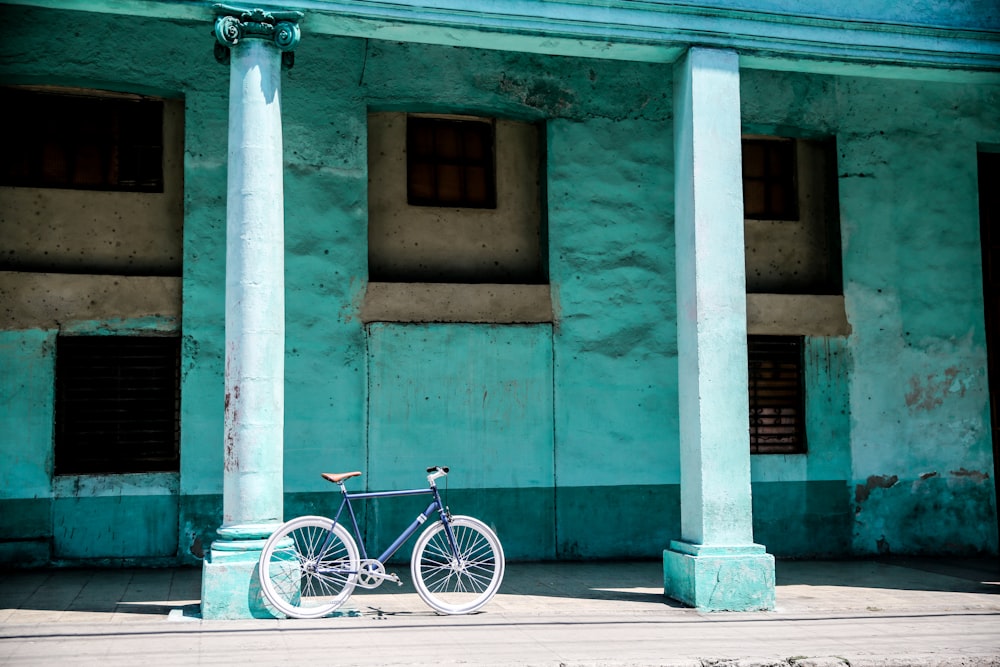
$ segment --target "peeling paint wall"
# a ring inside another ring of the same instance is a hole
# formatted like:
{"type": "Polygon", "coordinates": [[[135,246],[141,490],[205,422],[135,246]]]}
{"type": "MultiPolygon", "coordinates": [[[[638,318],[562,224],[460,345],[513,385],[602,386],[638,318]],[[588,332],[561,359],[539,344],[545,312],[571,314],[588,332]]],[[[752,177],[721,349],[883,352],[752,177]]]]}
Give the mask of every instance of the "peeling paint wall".
{"type": "Polygon", "coordinates": [[[995,110],[1000,102],[1000,92],[991,89],[982,101],[968,99],[968,91],[945,85],[899,86],[889,92],[861,80],[842,87],[858,104],[844,111],[840,163],[845,241],[845,293],[854,327],[854,379],[852,385],[852,474],[854,485],[867,487],[869,480],[899,477],[896,483],[873,487],[867,499],[856,498],[854,548],[859,552],[955,551],[996,548],[994,481],[986,477],[992,469],[989,427],[975,155],[977,142],[999,140],[995,110]],[[883,119],[876,129],[865,123],[856,108],[863,105],[883,119]],[[979,478],[953,474],[957,469],[982,473],[979,478]],[[969,116],[980,103],[994,110],[969,116]]]}
{"type": "MultiPolygon", "coordinates": [[[[285,514],[333,512],[336,498],[322,471],[364,469],[367,488],[423,484],[422,466],[449,463],[451,506],[496,523],[510,553],[526,558],[655,557],[680,531],[670,66],[528,55],[309,35],[306,29],[292,70],[283,73],[286,265],[285,514]],[[367,285],[367,118],[370,110],[484,115],[545,124],[545,180],[552,322],[527,325],[367,325],[359,317],[367,285]],[[463,385],[506,387],[494,424],[479,395],[460,396],[463,385]],[[461,372],[491,358],[495,364],[471,381],[461,372]],[[422,407],[418,390],[453,398],[422,407]]],[[[806,338],[807,455],[752,457],[755,537],[777,556],[996,552],[996,522],[988,423],[975,172],[977,142],[1000,145],[1000,88],[743,70],[741,91],[745,128],[755,133],[837,137],[846,327],[806,338]]],[[[0,43],[0,82],[101,86],[184,100],[181,468],[176,483],[149,478],[121,487],[132,519],[160,515],[139,555],[175,549],[174,562],[197,563],[221,523],[226,159],[228,71],[213,60],[206,25],[7,7],[21,29],[0,43]],[[62,35],[58,51],[44,48],[52,34],[62,35]],[[175,501],[176,516],[159,511],[175,501]]],[[[55,540],[84,558],[101,558],[102,530],[121,509],[94,489],[71,495],[52,480],[53,354],[56,326],[19,326],[0,332],[0,408],[4,417],[0,495],[0,559],[46,561],[55,540]],[[94,511],[89,538],[70,537],[53,516],[78,517],[94,511]]],[[[58,326],[75,331],[145,330],[177,327],[176,314],[127,312],[122,322],[104,312],[76,315],[58,326]]],[[[376,539],[411,511],[380,506],[370,509],[376,539]]]]}
{"type": "MultiPolygon", "coordinates": [[[[1000,88],[903,82],[748,71],[744,76],[744,121],[779,128],[792,126],[837,136],[845,308],[852,328],[843,355],[849,431],[838,433],[837,452],[849,491],[853,519],[848,543],[851,553],[963,553],[996,550],[996,505],[989,426],[976,175],[976,145],[997,143],[1000,131],[995,110],[1000,102],[1000,88]]],[[[810,449],[814,447],[816,427],[810,414],[810,449]]],[[[840,421],[834,412],[826,420],[840,421]]]]}

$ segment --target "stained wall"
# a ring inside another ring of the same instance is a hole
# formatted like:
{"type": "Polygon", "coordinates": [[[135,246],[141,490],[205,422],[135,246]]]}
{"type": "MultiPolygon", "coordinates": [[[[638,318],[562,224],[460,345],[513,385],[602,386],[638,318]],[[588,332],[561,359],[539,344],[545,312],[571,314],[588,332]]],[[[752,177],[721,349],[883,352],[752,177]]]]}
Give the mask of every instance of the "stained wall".
{"type": "MultiPolygon", "coordinates": [[[[285,514],[334,512],[335,496],[318,472],[365,470],[359,485],[372,490],[421,484],[424,465],[450,464],[449,501],[455,512],[477,514],[496,527],[513,559],[655,557],[680,533],[670,65],[598,61],[310,35],[305,26],[294,69],[284,73],[286,296],[285,514]],[[359,317],[367,286],[367,115],[378,110],[489,115],[544,124],[547,262],[553,321],[529,324],[366,323],[359,317]]],[[[807,455],[752,457],[755,538],[776,555],[802,556],[882,553],[972,553],[996,550],[996,504],[990,451],[975,174],[977,145],[1000,145],[999,88],[743,70],[741,96],[746,132],[836,137],[845,307],[850,333],[806,338],[807,455]]],[[[44,562],[72,523],[124,526],[125,537],[84,530],[64,554],[68,559],[152,559],[176,546],[166,560],[196,564],[221,521],[226,159],[228,73],[214,58],[206,25],[6,7],[21,29],[0,43],[0,82],[80,86],[147,93],[184,101],[181,464],[175,482],[156,477],[77,484],[52,477],[53,352],[58,331],[151,331],[165,324],[123,308],[124,321],[110,326],[103,311],[42,327],[0,325],[0,409],[7,427],[0,432],[0,450],[9,464],[0,469],[0,557],[44,562]],[[151,491],[175,505],[176,518],[149,524],[147,504],[127,502],[151,491]],[[59,49],[47,48],[52,34],[60,34],[59,49]]],[[[368,530],[377,543],[413,518],[412,507],[385,503],[367,508],[368,530]]]]}

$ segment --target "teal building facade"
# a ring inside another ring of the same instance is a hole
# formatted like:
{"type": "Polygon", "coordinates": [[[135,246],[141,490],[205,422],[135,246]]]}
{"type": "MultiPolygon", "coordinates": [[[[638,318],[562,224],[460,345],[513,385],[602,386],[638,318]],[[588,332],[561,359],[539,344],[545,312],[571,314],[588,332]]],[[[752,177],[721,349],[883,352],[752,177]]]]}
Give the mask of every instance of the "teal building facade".
{"type": "MultiPolygon", "coordinates": [[[[997,486],[989,369],[992,300],[990,220],[1000,224],[1000,9],[987,0],[887,4],[735,0],[704,4],[615,0],[492,2],[288,2],[253,13],[203,2],[20,0],[1,4],[0,79],[6,107],[23,109],[0,191],[0,563],[17,566],[96,564],[203,565],[207,582],[223,575],[226,549],[248,553],[282,518],[335,511],[335,490],[319,473],[361,470],[367,490],[421,486],[428,465],[449,465],[449,504],[494,526],[510,560],[664,558],[666,593],[705,609],[773,606],[773,558],[997,554],[997,486]],[[152,371],[125,385],[116,413],[86,432],[107,385],[94,383],[93,358],[148,339],[164,340],[166,420],[153,446],[115,430],[153,422],[151,408],[128,406],[152,371]],[[101,140],[124,146],[137,108],[150,103],[159,134],[141,142],[140,178],[127,179],[124,148],[86,157],[101,140]],[[245,26],[294,26],[294,39],[245,33],[229,43],[212,32],[220,18],[235,17],[245,26]],[[746,588],[721,599],[703,585],[719,575],[746,588]],[[96,118],[118,118],[103,135],[96,118]]],[[[414,506],[385,500],[366,509],[367,536],[380,544],[410,521],[414,506]]]]}

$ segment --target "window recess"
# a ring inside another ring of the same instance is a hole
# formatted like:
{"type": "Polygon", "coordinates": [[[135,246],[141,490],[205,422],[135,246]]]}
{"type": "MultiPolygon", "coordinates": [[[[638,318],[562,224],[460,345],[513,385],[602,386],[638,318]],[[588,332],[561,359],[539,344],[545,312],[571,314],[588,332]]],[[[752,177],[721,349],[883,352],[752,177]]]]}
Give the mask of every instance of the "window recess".
{"type": "Polygon", "coordinates": [[[747,293],[759,294],[814,295],[842,295],[842,267],[838,184],[836,172],[836,143],[834,137],[812,139],[749,135],[743,137],[742,150],[745,258],[747,293]]]}
{"type": "MultiPolygon", "coordinates": [[[[368,115],[368,276],[370,283],[474,285],[547,285],[547,257],[544,212],[544,125],[490,117],[373,112],[368,115]]],[[[422,309],[420,317],[433,321],[445,315],[438,308],[422,309]]],[[[379,288],[367,296],[374,299],[389,292],[379,288]]],[[[383,304],[365,310],[370,313],[386,312],[383,304]]],[[[508,289],[503,303],[517,296],[508,289]]],[[[408,298],[402,293],[396,293],[396,300],[408,298]]]]}

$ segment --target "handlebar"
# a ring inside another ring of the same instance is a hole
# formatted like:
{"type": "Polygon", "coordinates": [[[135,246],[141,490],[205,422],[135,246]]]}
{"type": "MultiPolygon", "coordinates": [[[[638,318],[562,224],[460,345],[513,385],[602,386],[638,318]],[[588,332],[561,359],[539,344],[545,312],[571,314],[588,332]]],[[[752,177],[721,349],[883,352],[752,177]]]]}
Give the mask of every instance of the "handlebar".
{"type": "Polygon", "coordinates": [[[427,476],[428,482],[431,486],[434,486],[434,481],[438,478],[446,476],[449,472],[449,467],[445,466],[434,466],[427,468],[428,478],[427,476]]]}

